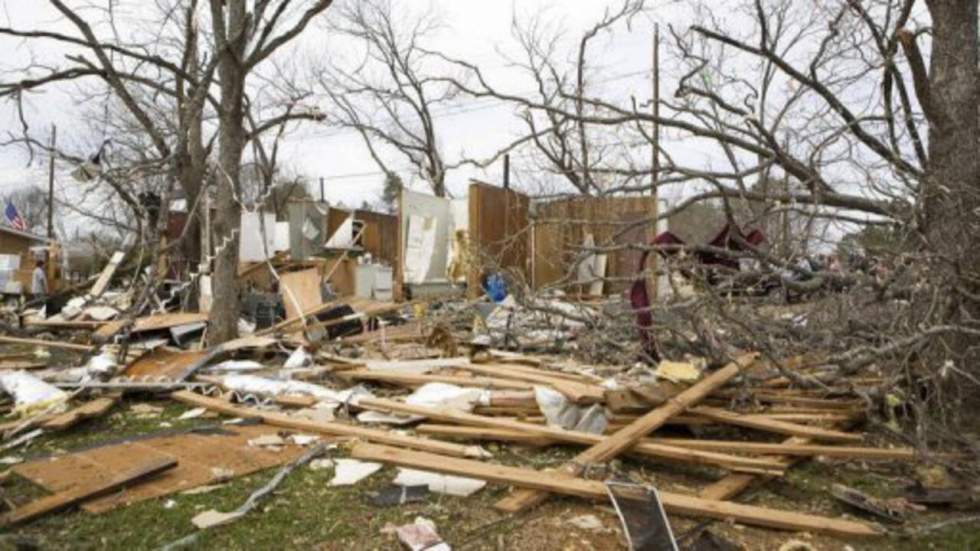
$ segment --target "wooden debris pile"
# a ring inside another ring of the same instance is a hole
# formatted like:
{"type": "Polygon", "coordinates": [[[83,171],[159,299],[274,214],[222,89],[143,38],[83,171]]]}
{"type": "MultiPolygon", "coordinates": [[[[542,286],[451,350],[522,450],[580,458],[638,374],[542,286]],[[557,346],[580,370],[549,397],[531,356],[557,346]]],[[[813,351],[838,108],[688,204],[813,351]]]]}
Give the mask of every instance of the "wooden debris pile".
{"type": "Polygon", "coordinates": [[[703,362],[664,362],[637,377],[633,370],[617,370],[616,375],[560,358],[501,350],[427,311],[437,306],[459,318],[474,313],[473,303],[437,298],[400,303],[353,299],[323,300],[305,270],[283,277],[285,316],[234,341],[207,347],[207,315],[181,311],[127,317],[103,310],[108,279],[100,278],[81,304],[58,318],[35,321],[60,339],[0,336],[11,355],[0,360],[0,371],[27,370],[42,384],[71,393],[49,410],[0,423],[8,446],[28,445],[31,439],[99,417],[133,396],[167,398],[210,415],[246,420],[248,426],[209,425],[209,433],[154,434],[108,443],[83,452],[29,461],[12,470],[52,492],[51,496],[11,511],[6,522],[19,523],[76,503],[91,512],[212,483],[215,469],[231,477],[283,464],[302,455],[301,447],[319,439],[345,445],[350,458],[507,485],[514,489],[494,507],[504,513],[521,513],[557,494],[602,502],[609,498],[605,482],[631,476],[617,459],[626,457],[655,471],[662,462],[694,466],[704,482],[695,492],[657,490],[665,510],[672,515],[726,520],[769,528],[828,534],[845,538],[877,536],[882,530],[872,523],[736,503],[735,498],[752,485],[781,477],[797,462],[815,456],[874,461],[916,461],[913,449],[869,446],[860,430],[867,405],[855,390],[876,381],[858,377],[827,384],[819,390],[798,387],[751,352],[709,369],[703,362]],[[494,456],[501,443],[543,451],[551,448],[576,450],[561,463],[544,470],[494,456]],[[275,454],[244,443],[256,438],[269,442],[298,437],[306,444],[282,444],[275,454]],[[30,354],[30,347],[66,354],[68,365],[54,366],[30,354]],[[228,464],[227,457],[241,457],[242,464],[228,464]]]}

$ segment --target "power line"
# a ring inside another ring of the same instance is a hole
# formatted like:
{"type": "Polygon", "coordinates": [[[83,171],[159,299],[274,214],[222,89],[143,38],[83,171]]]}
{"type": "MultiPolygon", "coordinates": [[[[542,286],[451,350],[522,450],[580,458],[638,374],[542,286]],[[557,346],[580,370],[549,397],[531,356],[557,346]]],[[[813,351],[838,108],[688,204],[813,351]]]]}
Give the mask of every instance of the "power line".
{"type": "MultiPolygon", "coordinates": [[[[465,106],[448,107],[442,110],[432,111],[432,118],[436,120],[454,117],[468,113],[491,109],[511,103],[508,100],[490,96],[489,97],[477,98],[465,106]],[[480,105],[480,102],[485,102],[485,105],[480,105]]],[[[328,139],[348,134],[356,134],[357,130],[348,128],[335,129],[309,133],[301,138],[311,138],[328,139]]],[[[594,84],[606,84],[627,78],[648,74],[646,69],[613,76],[593,83],[594,84]]],[[[394,119],[387,116],[385,122],[392,123],[394,119]]],[[[538,91],[534,90],[520,94],[529,95],[538,91]]]]}

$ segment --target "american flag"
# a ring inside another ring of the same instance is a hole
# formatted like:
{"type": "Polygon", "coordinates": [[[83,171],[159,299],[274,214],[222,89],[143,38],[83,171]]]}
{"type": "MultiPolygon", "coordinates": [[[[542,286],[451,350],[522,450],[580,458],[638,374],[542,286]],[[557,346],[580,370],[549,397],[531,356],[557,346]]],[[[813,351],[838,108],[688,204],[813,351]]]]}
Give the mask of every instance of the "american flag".
{"type": "Polygon", "coordinates": [[[5,216],[9,223],[9,225],[15,229],[22,231],[26,231],[27,227],[25,222],[18,212],[16,208],[12,203],[8,202],[4,212],[5,216]]]}

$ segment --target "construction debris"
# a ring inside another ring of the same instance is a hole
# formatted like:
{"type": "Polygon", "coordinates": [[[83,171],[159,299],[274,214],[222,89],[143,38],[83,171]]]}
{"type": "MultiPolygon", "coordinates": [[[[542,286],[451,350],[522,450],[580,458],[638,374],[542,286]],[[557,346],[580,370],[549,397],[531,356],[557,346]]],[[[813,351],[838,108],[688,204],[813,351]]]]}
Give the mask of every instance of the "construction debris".
{"type": "MultiPolygon", "coordinates": [[[[389,465],[398,468],[386,486],[368,495],[372,506],[389,507],[424,501],[430,493],[448,495],[464,503],[489,485],[509,485],[513,491],[495,503],[497,511],[519,514],[557,494],[612,504],[632,549],[677,549],[671,525],[675,515],[847,538],[878,536],[882,529],[873,523],[734,502],[739,493],[756,483],[778,480],[797,462],[819,456],[834,461],[915,462],[923,457],[912,448],[872,446],[877,440],[861,431],[875,374],[853,374],[836,381],[797,357],[776,360],[736,349],[714,361],[691,354],[621,365],[589,362],[576,348],[589,340],[595,318],[618,307],[631,320],[635,314],[624,296],[604,303],[560,294],[524,297],[495,274],[493,296],[467,300],[449,294],[408,301],[338,296],[333,284],[346,285],[334,270],[344,263],[291,261],[277,254],[258,264],[278,273],[279,288],[266,287],[241,325],[260,328],[253,334],[209,347],[206,313],[158,310],[134,315],[131,293],[107,287],[121,259],[115,256],[92,292],[74,299],[64,313],[30,321],[35,327],[74,339],[2,337],[0,343],[17,348],[0,359],[0,389],[10,396],[3,449],[22,446],[73,427],[94,427],[122,401],[120,412],[173,430],[117,439],[107,433],[103,443],[70,453],[4,458],[13,472],[53,494],[35,503],[22,504],[7,520],[13,524],[77,503],[88,513],[98,513],[154,497],[207,494],[256,471],[286,464],[282,473],[307,462],[311,471],[331,470],[330,489],[359,485],[389,465]],[[686,482],[683,491],[653,486],[646,472],[639,477],[619,460],[627,455],[655,473],[661,460],[690,467],[703,482],[686,482]],[[554,446],[579,446],[578,455],[556,462],[547,451],[554,446]],[[506,456],[505,465],[490,453],[514,446],[506,456]],[[326,449],[337,449],[337,457],[321,458],[326,449]],[[263,310],[265,300],[279,301],[274,309],[263,310]],[[17,367],[36,362],[30,373],[17,367]]],[[[919,488],[898,512],[898,503],[835,487],[834,496],[887,520],[906,519],[914,501],[937,504],[964,500],[950,488],[919,488]]],[[[449,549],[430,520],[421,518],[392,530],[409,549],[449,549]]],[[[619,267],[604,255],[590,254],[573,285],[589,295],[603,293],[602,274],[619,267]]],[[[200,531],[241,520],[259,498],[233,511],[201,510],[190,521],[200,531]]],[[[595,514],[581,513],[561,520],[561,525],[597,535],[618,529],[595,514]]],[[[721,540],[702,529],[695,538],[706,548],[721,540]]],[[[422,265],[412,268],[420,285],[432,277],[422,265]]],[[[170,545],[171,549],[194,543],[198,531],[170,545]]],[[[642,361],[642,349],[652,341],[630,343],[642,361]]],[[[257,494],[266,494],[282,479],[279,475],[257,494]]],[[[415,230],[436,231],[424,219],[415,230]]],[[[261,269],[251,266],[241,272],[251,278],[261,269]]],[[[642,332],[654,335],[653,317],[642,332]]]]}

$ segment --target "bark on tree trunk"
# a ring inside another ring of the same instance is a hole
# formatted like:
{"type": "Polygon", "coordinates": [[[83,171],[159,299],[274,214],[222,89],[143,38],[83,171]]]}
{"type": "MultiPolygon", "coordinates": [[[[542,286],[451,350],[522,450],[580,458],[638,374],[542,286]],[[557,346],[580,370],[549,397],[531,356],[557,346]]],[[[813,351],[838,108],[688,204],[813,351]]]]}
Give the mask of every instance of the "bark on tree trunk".
{"type": "MultiPolygon", "coordinates": [[[[225,20],[213,22],[221,28],[215,33],[220,35],[217,51],[219,56],[218,70],[220,78],[221,102],[219,113],[219,165],[216,181],[214,233],[216,237],[213,282],[213,303],[210,313],[209,337],[212,345],[236,338],[239,315],[239,293],[237,275],[241,211],[237,201],[240,188],[240,167],[245,140],[243,99],[246,71],[243,61],[247,32],[246,28],[247,20],[244,0],[227,0],[218,9],[225,20]]],[[[219,0],[212,0],[212,6],[219,0]]]]}
{"type": "MultiPolygon", "coordinates": [[[[980,304],[970,297],[980,291],[980,168],[978,149],[980,143],[980,126],[978,61],[978,0],[929,0],[927,4],[932,18],[933,30],[927,90],[923,107],[929,120],[928,169],[921,191],[922,218],[929,251],[936,254],[929,271],[948,292],[944,321],[961,322],[980,313],[980,304]]],[[[968,345],[959,338],[943,343],[960,352],[966,351],[968,345]]]]}

